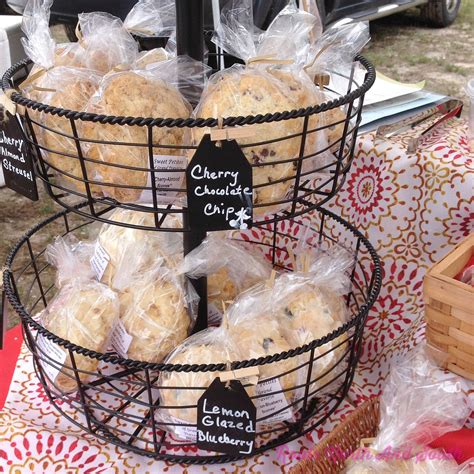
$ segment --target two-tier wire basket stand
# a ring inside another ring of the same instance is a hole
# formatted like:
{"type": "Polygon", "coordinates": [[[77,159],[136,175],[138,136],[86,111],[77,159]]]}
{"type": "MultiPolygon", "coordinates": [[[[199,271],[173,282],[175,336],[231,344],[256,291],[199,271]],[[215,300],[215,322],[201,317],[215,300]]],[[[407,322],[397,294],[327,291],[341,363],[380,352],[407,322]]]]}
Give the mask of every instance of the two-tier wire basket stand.
{"type": "MultiPolygon", "coordinates": [[[[200,118],[118,117],[67,110],[36,102],[15,91],[10,98],[23,107],[24,113],[18,116],[24,131],[37,176],[43,182],[50,197],[65,209],[36,226],[16,244],[8,258],[4,275],[4,290],[9,302],[21,318],[27,344],[33,355],[35,369],[50,401],[65,417],[91,435],[144,455],[173,462],[201,464],[227,462],[245,457],[199,451],[194,441],[184,441],[171,434],[168,425],[159,414],[176,408],[161,404],[160,391],[170,389],[159,385],[160,372],[212,372],[217,374],[229,367],[220,360],[204,361],[198,365],[161,364],[125,359],[113,352],[97,353],[61,338],[45,329],[36,315],[48,305],[55,293],[53,269],[45,258],[45,239],[52,226],[59,227],[61,235],[73,234],[83,239],[94,221],[160,232],[178,232],[182,234],[184,254],[199,245],[206,234],[189,228],[186,204],[160,204],[156,198],[158,191],[155,180],[141,186],[118,185],[88,176],[88,166],[96,161],[84,150],[88,141],[80,132],[82,123],[108,124],[114,127],[141,127],[146,130],[147,140],[142,143],[99,141],[99,145],[121,147],[125,151],[131,147],[147,150],[150,165],[140,168],[101,162],[101,166],[118,167],[131,173],[139,171],[154,176],[161,171],[154,169],[153,154],[158,145],[153,139],[155,130],[165,127],[192,130],[218,127],[217,117],[200,118]],[[96,187],[116,187],[134,193],[148,191],[153,198],[151,203],[142,204],[95,193],[96,187]],[[154,216],[153,225],[136,226],[114,220],[110,211],[119,208],[138,211],[154,216]],[[37,342],[39,336],[50,340],[67,352],[67,363],[62,365],[43,352],[37,342]],[[48,366],[56,368],[76,384],[77,390],[65,392],[48,377],[48,366]],[[46,145],[42,139],[45,133],[69,140],[75,146],[66,152],[46,145]],[[72,176],[50,159],[53,154],[78,163],[81,173],[72,176]],[[87,373],[78,368],[78,356],[100,361],[96,371],[87,373]],[[48,125],[45,116],[56,116],[63,126],[55,128],[48,125]],[[180,225],[167,225],[173,216],[180,225]]],[[[374,67],[362,57],[356,57],[357,66],[366,70],[364,79],[359,84],[353,71],[345,78],[348,92],[342,95],[328,89],[334,99],[304,109],[275,112],[263,115],[223,118],[223,127],[269,124],[298,119],[302,126],[294,136],[260,141],[241,147],[261,147],[291,139],[301,141],[297,156],[280,156],[271,166],[292,162],[295,166],[291,174],[282,178],[290,190],[284,198],[258,203],[252,229],[234,233],[234,238],[244,240],[262,251],[276,269],[292,271],[290,255],[302,237],[301,229],[311,229],[311,241],[319,248],[343,247],[354,255],[354,266],[350,276],[352,289],[345,299],[351,316],[338,330],[302,347],[260,358],[232,362],[231,369],[274,364],[283,360],[293,361],[293,370],[305,372],[304,384],[283,389],[290,397],[295,415],[293,419],[259,429],[251,456],[290,441],[312,430],[326,420],[337,408],[349,391],[361,351],[364,325],[369,311],[379,293],[381,282],[380,262],[371,244],[357,229],[321,206],[337,194],[351,166],[365,92],[371,87],[375,78],[374,67]],[[325,130],[334,139],[310,156],[305,141],[325,130]],[[323,374],[312,374],[313,362],[333,352],[336,356],[323,374]],[[313,127],[311,118],[325,115],[324,123],[313,127]],[[318,154],[326,158],[308,170],[304,162],[318,163],[318,154]],[[343,111],[337,115],[329,115],[332,111],[343,111]]],[[[187,54],[197,60],[203,59],[203,41],[202,0],[176,0],[178,54],[187,54]]],[[[15,88],[31,66],[25,61],[10,68],[2,79],[3,89],[15,88]]],[[[194,284],[201,298],[195,332],[207,326],[206,279],[198,279],[194,284]]],[[[185,155],[197,149],[197,144],[178,145],[160,142],[158,146],[185,155]]],[[[174,387],[175,390],[203,390],[207,387],[174,387]]],[[[258,186],[262,189],[280,184],[269,181],[258,186]]],[[[173,192],[186,194],[185,184],[173,192]]],[[[265,164],[252,163],[254,171],[265,164]]],[[[185,168],[175,168],[175,173],[185,173],[185,168]]]]}

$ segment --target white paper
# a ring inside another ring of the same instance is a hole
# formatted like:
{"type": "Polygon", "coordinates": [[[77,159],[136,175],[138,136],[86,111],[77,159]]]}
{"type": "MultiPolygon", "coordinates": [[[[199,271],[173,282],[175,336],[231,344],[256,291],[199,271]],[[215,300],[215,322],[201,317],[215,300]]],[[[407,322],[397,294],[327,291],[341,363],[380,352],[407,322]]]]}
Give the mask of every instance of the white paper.
{"type": "Polygon", "coordinates": [[[364,102],[364,106],[370,105],[417,92],[424,89],[425,81],[421,81],[417,83],[402,83],[392,79],[378,72],[377,71],[377,76],[374,84],[365,95],[364,102]]]}
{"type": "Polygon", "coordinates": [[[262,421],[261,423],[286,421],[293,417],[291,408],[289,407],[284,392],[274,393],[282,390],[282,388],[278,378],[274,378],[260,381],[256,387],[256,395],[263,395],[271,392],[272,394],[265,397],[260,397],[255,399],[257,411],[257,419],[267,416],[281,409],[282,411],[262,421]]]}
{"type": "Polygon", "coordinates": [[[94,254],[90,261],[91,266],[98,280],[100,281],[110,261],[110,257],[102,246],[97,241],[94,249],[94,254]]]}
{"type": "Polygon", "coordinates": [[[218,326],[221,324],[222,320],[222,312],[218,310],[216,306],[212,303],[208,303],[208,326],[218,326]]]}
{"type": "MultiPolygon", "coordinates": [[[[197,430],[196,426],[169,425],[168,429],[173,430],[177,437],[181,440],[185,441],[196,442],[197,436],[197,430]]],[[[172,417],[171,416],[169,422],[174,423],[190,423],[185,421],[172,417]]]]}
{"type": "MultiPolygon", "coordinates": [[[[176,188],[181,188],[183,184],[185,176],[185,172],[171,171],[166,171],[172,169],[185,169],[187,165],[187,158],[184,156],[160,155],[154,155],[153,159],[155,171],[155,184],[157,188],[163,188],[167,189],[176,188]]],[[[140,201],[147,202],[152,202],[152,190],[147,190],[142,192],[140,199],[140,201]]],[[[157,196],[170,197],[175,197],[178,193],[174,191],[157,190],[157,196]]],[[[146,186],[151,187],[151,173],[149,173],[146,186]]]]}
{"type": "Polygon", "coordinates": [[[119,319],[115,324],[111,336],[111,342],[112,346],[119,355],[126,358],[128,353],[129,348],[133,338],[126,330],[122,322],[119,319]]]}
{"type": "Polygon", "coordinates": [[[38,353],[40,358],[42,358],[41,365],[48,378],[53,382],[54,382],[64,363],[66,358],[66,352],[59,347],[59,346],[40,334],[39,333],[36,342],[39,349],[38,353]],[[54,363],[54,366],[50,365],[54,363]]]}

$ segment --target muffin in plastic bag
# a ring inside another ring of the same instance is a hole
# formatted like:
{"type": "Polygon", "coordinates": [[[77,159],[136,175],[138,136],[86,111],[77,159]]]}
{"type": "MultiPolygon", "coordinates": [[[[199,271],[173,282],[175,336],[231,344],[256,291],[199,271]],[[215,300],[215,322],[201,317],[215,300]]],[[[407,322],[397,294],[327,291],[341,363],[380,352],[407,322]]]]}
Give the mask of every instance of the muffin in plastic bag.
{"type": "MultiPolygon", "coordinates": [[[[161,371],[159,380],[160,392],[160,407],[157,415],[161,423],[189,424],[195,425],[197,421],[197,402],[207,388],[218,375],[216,371],[161,371]]],[[[165,360],[165,364],[188,364],[192,365],[228,363],[238,359],[238,349],[223,328],[209,328],[193,335],[187,339],[170,354],[165,360]]],[[[186,427],[170,424],[161,426],[165,429],[173,433],[179,438],[195,441],[195,427],[186,427]]]]}
{"type": "Polygon", "coordinates": [[[167,354],[187,338],[195,320],[197,305],[199,298],[192,287],[185,278],[176,276],[174,272],[158,265],[147,272],[135,275],[119,295],[120,305],[120,327],[115,330],[112,341],[119,353],[124,357],[136,360],[151,362],[161,362],[167,354]]]}
{"type": "MultiPolygon", "coordinates": [[[[112,329],[119,316],[119,302],[116,294],[106,286],[96,281],[78,278],[63,285],[56,296],[50,302],[46,309],[40,313],[39,318],[43,326],[55,335],[77,345],[96,352],[104,352],[107,348],[112,329]]],[[[56,350],[53,356],[49,355],[53,360],[55,364],[64,364],[64,366],[50,382],[64,392],[69,392],[78,389],[75,374],[71,369],[72,363],[67,351],[60,346],[55,346],[56,350]],[[63,354],[58,357],[57,352],[63,354]]],[[[96,372],[99,363],[97,359],[75,353],[74,360],[81,382],[87,382],[93,375],[86,372],[96,372]]],[[[39,336],[38,345],[40,355],[43,352],[46,340],[45,336],[39,336]]],[[[45,369],[49,367],[49,357],[42,364],[45,369]]]]}
{"type": "Polygon", "coordinates": [[[228,239],[217,233],[211,233],[199,246],[186,255],[183,264],[183,272],[193,279],[207,275],[208,313],[210,320],[214,323],[219,322],[219,316],[222,312],[223,305],[227,305],[234,300],[240,293],[258,283],[266,280],[270,277],[272,270],[270,262],[266,260],[264,256],[253,250],[250,245],[240,241],[228,239]]]}

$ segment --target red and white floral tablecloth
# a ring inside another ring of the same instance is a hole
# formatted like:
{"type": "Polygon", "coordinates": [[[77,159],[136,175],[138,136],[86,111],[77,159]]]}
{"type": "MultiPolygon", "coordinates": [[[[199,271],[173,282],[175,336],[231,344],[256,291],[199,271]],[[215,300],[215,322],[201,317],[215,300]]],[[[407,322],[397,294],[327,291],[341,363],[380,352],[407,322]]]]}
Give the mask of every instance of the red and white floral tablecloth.
{"type": "MultiPolygon", "coordinates": [[[[473,231],[474,223],[473,193],[474,185],[474,154],[468,151],[466,124],[461,120],[453,119],[437,132],[420,152],[410,155],[405,153],[408,135],[388,141],[374,143],[374,134],[367,134],[359,139],[353,166],[343,189],[329,208],[357,226],[368,237],[381,257],[384,274],[384,284],[379,298],[369,315],[363,353],[351,393],[352,399],[356,400],[379,392],[394,357],[402,355],[423,337],[422,279],[426,269],[448,252],[451,247],[473,231]]],[[[0,472],[17,473],[116,473],[137,474],[171,472],[214,472],[265,473],[286,472],[296,461],[296,457],[283,456],[283,449],[270,451],[250,459],[226,465],[187,467],[151,460],[89,437],[58,415],[50,405],[32,369],[32,359],[24,346],[20,353],[7,399],[0,417],[0,472]]],[[[287,451],[301,452],[310,447],[334,426],[334,421],[353,409],[348,401],[333,415],[332,421],[304,437],[289,444],[287,451]]]]}

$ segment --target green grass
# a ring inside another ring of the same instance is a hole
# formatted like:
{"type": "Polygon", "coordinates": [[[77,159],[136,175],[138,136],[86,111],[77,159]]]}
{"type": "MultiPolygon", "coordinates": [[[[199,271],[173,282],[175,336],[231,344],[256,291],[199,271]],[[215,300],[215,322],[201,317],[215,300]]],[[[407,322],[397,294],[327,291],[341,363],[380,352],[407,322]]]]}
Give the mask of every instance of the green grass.
{"type": "Polygon", "coordinates": [[[460,11],[459,11],[457,20],[456,21],[469,24],[474,27],[474,0],[462,0],[460,11]]]}
{"type": "Polygon", "coordinates": [[[447,64],[444,66],[444,70],[449,73],[453,73],[462,75],[467,77],[469,75],[469,71],[462,67],[458,66],[454,64],[447,64]]]}

